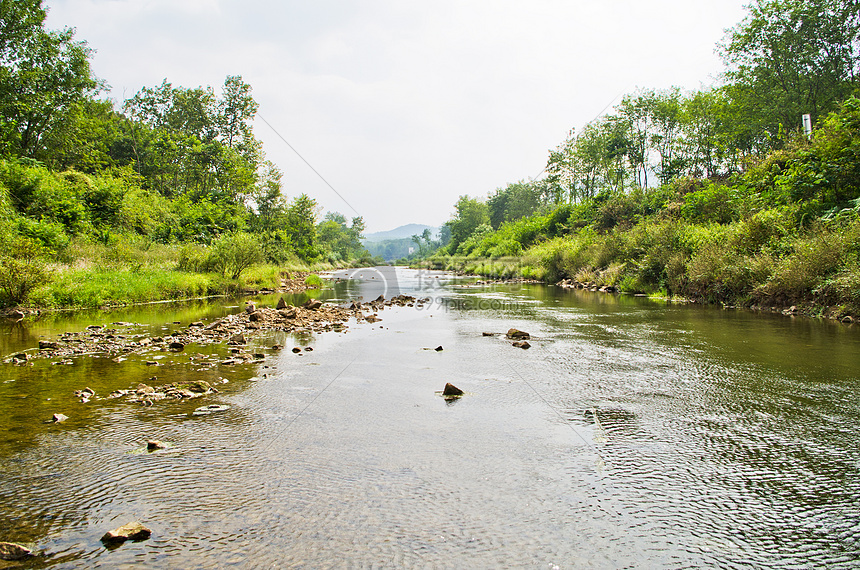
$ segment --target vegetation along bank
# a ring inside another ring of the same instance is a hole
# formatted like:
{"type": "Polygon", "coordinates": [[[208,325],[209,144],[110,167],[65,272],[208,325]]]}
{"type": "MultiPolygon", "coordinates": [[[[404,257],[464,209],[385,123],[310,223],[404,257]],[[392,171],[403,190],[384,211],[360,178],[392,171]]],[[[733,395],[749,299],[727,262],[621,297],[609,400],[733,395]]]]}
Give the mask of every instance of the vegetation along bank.
{"type": "Polygon", "coordinates": [[[575,132],[550,152],[543,178],[509,184],[484,198],[461,196],[434,252],[410,260],[413,264],[466,271],[496,277],[520,276],[554,283],[565,280],[634,293],[684,298],[705,303],[766,308],[838,318],[850,323],[860,315],[860,19],[858,3],[847,0],[758,0],[718,47],[726,66],[718,86],[695,91],[641,89],[624,97],[612,111],[575,132]],[[809,135],[803,127],[803,116],[808,114],[813,129],[809,135]]]}
{"type": "Polygon", "coordinates": [[[247,289],[276,288],[289,273],[375,263],[359,241],[365,225],[361,217],[348,220],[336,211],[323,214],[317,202],[302,193],[289,200],[282,193],[281,172],[267,158],[251,128],[258,106],[242,76],[228,76],[219,90],[208,87],[185,88],[165,82],[142,89],[120,106],[102,97],[107,85],[90,71],[91,50],[68,29],[52,30],[45,28],[45,9],[39,0],[4,2],[0,30],[0,308],[22,305],[46,308],[88,307],[242,292],[247,289]]]}

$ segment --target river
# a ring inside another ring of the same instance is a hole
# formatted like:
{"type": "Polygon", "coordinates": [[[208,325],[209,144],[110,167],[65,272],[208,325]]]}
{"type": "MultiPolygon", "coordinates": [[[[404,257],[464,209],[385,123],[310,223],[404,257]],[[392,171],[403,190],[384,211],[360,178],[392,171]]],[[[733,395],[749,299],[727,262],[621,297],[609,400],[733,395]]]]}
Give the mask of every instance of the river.
{"type": "MultiPolygon", "coordinates": [[[[180,354],[151,352],[115,359],[86,355],[65,366],[36,358],[29,367],[0,364],[0,540],[31,545],[39,556],[16,564],[23,568],[308,568],[345,567],[534,568],[859,567],[860,558],[860,328],[837,323],[533,285],[476,286],[440,273],[381,268],[345,272],[318,296],[334,302],[402,293],[431,298],[424,307],[385,308],[378,323],[349,323],[349,330],[294,337],[272,332],[252,341],[267,359],[231,367],[213,363],[230,352],[226,345],[192,346],[180,354]],[[220,393],[189,401],[163,401],[149,407],[104,397],[115,389],[200,378],[217,386],[220,393]],[[99,540],[106,531],[136,519],[153,530],[150,539],[107,549],[99,540]],[[514,348],[502,333],[513,327],[530,332],[530,349],[514,348]],[[439,393],[448,381],[466,392],[462,398],[445,400],[439,393]],[[207,403],[230,407],[207,416],[192,413],[207,403]],[[98,396],[82,404],[73,391],[90,386],[98,396]],[[147,453],[149,438],[165,442],[169,448],[147,453]],[[63,423],[46,423],[55,412],[69,416],[63,423]],[[314,351],[271,350],[275,343],[314,351]]],[[[112,326],[125,335],[158,334],[241,310],[241,302],[221,300],[49,316],[0,325],[0,353],[3,357],[38,345],[38,341],[96,324],[112,326]]],[[[278,297],[260,297],[257,303],[274,304],[278,297]]]]}

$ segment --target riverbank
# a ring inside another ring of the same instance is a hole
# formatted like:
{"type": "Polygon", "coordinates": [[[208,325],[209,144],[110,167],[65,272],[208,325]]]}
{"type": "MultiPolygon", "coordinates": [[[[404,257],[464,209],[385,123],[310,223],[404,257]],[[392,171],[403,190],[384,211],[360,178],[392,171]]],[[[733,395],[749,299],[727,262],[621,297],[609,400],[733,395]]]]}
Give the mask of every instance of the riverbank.
{"type": "MultiPolygon", "coordinates": [[[[642,271],[642,261],[659,254],[666,256],[665,252],[640,250],[636,259],[616,260],[601,269],[589,264],[575,266],[571,259],[576,255],[599,256],[601,251],[582,252],[582,244],[573,244],[573,238],[538,244],[521,257],[481,258],[448,256],[431,258],[415,265],[420,268],[453,271],[485,278],[487,283],[542,283],[568,289],[582,289],[597,293],[638,295],[674,301],[781,314],[796,317],[824,318],[850,324],[860,320],[860,270],[855,258],[853,236],[860,231],[859,226],[846,233],[808,236],[806,241],[831,250],[827,269],[813,263],[816,252],[810,243],[796,244],[798,250],[779,262],[770,261],[781,266],[778,278],[783,284],[790,278],[794,288],[777,289],[775,279],[755,286],[751,282],[745,287],[719,275],[748,272],[753,261],[747,259],[738,266],[724,259],[719,266],[711,264],[708,268],[714,274],[706,276],[702,260],[689,258],[682,274],[674,277],[677,288],[667,287],[665,279],[652,287],[630,276],[642,271]],[[807,266],[800,266],[801,256],[807,261],[807,266]]],[[[728,251],[722,254],[728,259],[733,254],[728,251]]]]}

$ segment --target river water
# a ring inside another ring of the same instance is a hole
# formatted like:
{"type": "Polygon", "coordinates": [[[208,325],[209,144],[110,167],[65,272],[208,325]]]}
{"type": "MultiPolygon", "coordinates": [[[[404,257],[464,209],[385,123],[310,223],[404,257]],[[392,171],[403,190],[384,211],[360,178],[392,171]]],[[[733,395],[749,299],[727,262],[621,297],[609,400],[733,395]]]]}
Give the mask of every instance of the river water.
{"type": "MultiPolygon", "coordinates": [[[[472,286],[442,274],[396,269],[347,272],[320,297],[338,302],[403,292],[432,299],[423,307],[386,308],[377,324],[350,323],[348,332],[295,337],[272,333],[253,341],[267,360],[238,366],[211,365],[202,356],[229,354],[224,345],[188,347],[179,355],[152,352],[120,359],[78,356],[69,366],[36,359],[31,366],[0,365],[0,540],[29,544],[40,556],[18,564],[24,568],[308,568],[345,567],[534,568],[859,567],[860,558],[860,329],[854,326],[533,285],[472,286]],[[159,402],[151,407],[99,398],[81,404],[72,394],[86,385],[102,396],[120,388],[180,380],[211,381],[221,392],[191,402],[159,402]],[[107,531],[135,519],[153,529],[151,539],[108,549],[98,540],[107,531]],[[500,334],[512,327],[531,333],[530,350],[515,348],[500,334]],[[205,403],[229,406],[226,411],[198,417],[191,412],[205,403]],[[438,394],[449,381],[467,393],[449,401],[438,394]],[[274,343],[315,349],[300,353],[270,350],[274,343]],[[166,441],[170,448],[147,454],[147,439],[166,441]],[[70,417],[60,424],[44,423],[56,412],[70,417]]],[[[136,307],[105,313],[80,313],[0,325],[0,352],[4,357],[66,332],[109,323],[123,334],[158,334],[242,309],[236,300],[136,307]]]]}

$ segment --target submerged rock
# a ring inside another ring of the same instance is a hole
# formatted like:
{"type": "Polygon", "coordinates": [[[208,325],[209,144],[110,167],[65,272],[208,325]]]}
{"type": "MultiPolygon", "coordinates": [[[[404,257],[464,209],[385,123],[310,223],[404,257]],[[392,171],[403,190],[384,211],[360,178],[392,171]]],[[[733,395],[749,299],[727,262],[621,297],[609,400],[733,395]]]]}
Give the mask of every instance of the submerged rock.
{"type": "Polygon", "coordinates": [[[226,405],[211,404],[211,405],[199,407],[191,414],[196,416],[209,415],[213,413],[222,412],[230,409],[230,406],[226,405]]]}
{"type": "Polygon", "coordinates": [[[130,539],[135,541],[148,539],[151,535],[151,530],[139,522],[135,521],[109,531],[101,538],[102,542],[109,543],[120,543],[130,539]]]}
{"type": "Polygon", "coordinates": [[[0,542],[0,560],[13,561],[22,560],[33,556],[33,551],[30,549],[18,544],[7,542],[0,542]]]}

